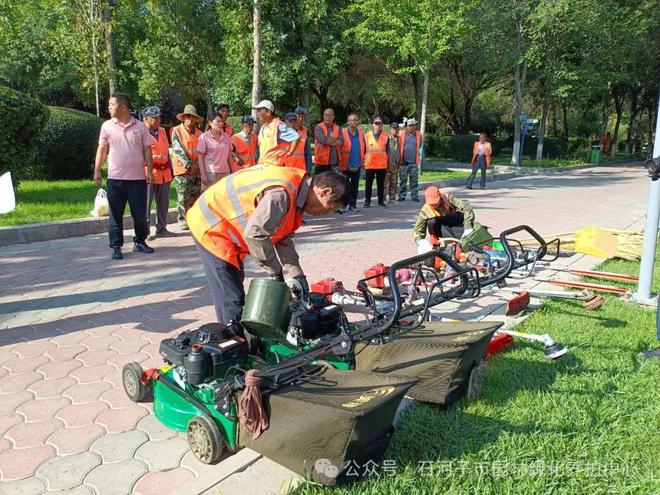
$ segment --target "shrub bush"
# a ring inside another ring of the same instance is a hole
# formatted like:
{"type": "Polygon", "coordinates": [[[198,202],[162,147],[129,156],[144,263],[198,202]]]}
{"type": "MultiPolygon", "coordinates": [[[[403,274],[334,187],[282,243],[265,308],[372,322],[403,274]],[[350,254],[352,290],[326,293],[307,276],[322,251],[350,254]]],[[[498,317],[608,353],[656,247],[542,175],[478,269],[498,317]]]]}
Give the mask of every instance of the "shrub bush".
{"type": "Polygon", "coordinates": [[[26,94],[0,85],[0,150],[0,171],[9,170],[15,178],[20,179],[30,178],[34,172],[34,168],[39,156],[39,136],[48,118],[49,112],[48,108],[37,100],[26,94]]]}
{"type": "Polygon", "coordinates": [[[95,115],[73,109],[49,106],[50,116],[40,137],[41,154],[37,169],[35,178],[48,179],[79,179],[92,177],[95,155],[101,123],[95,115]]]}

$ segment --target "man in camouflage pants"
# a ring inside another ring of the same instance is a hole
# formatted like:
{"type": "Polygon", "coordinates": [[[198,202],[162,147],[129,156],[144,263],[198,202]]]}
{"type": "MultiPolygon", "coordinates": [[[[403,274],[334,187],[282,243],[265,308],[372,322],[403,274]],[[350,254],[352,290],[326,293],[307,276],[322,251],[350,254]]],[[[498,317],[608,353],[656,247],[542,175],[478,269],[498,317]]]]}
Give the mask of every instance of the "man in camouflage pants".
{"type": "Polygon", "coordinates": [[[415,119],[409,119],[406,123],[406,130],[399,134],[401,161],[399,168],[399,178],[400,180],[398,201],[405,201],[408,182],[410,187],[410,194],[412,201],[419,202],[418,179],[418,167],[422,137],[416,128],[417,122],[415,119]]]}
{"type": "Polygon", "coordinates": [[[186,105],[183,112],[177,115],[177,119],[182,123],[171,129],[172,150],[172,160],[174,168],[174,179],[177,195],[178,222],[181,230],[189,230],[185,218],[185,214],[201,194],[201,177],[198,161],[197,145],[202,132],[195,126],[204,119],[198,115],[193,105],[186,105]]]}

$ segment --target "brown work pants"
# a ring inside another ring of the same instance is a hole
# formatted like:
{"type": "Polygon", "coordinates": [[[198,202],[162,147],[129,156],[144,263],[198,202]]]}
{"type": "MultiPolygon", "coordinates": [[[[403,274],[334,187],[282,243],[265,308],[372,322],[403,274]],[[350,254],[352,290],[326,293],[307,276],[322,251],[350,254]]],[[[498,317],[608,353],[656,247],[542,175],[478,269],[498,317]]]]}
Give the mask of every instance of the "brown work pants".
{"type": "Polygon", "coordinates": [[[398,178],[398,173],[399,165],[389,165],[387,171],[385,182],[385,187],[386,191],[389,196],[389,201],[396,201],[398,178]]]}

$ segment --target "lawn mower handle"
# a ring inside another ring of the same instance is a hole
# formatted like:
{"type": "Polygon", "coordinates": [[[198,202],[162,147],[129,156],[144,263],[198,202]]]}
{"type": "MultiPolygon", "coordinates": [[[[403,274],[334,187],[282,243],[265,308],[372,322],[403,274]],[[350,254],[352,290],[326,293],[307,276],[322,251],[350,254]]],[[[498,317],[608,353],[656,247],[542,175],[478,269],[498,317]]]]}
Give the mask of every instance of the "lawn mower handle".
{"type": "Polygon", "coordinates": [[[547,253],[547,244],[545,240],[535,230],[530,227],[526,225],[519,225],[519,226],[508,229],[500,233],[500,240],[504,245],[503,239],[506,239],[506,237],[519,232],[524,231],[531,235],[539,244],[540,248],[538,252],[538,259],[543,258],[547,253]]]}

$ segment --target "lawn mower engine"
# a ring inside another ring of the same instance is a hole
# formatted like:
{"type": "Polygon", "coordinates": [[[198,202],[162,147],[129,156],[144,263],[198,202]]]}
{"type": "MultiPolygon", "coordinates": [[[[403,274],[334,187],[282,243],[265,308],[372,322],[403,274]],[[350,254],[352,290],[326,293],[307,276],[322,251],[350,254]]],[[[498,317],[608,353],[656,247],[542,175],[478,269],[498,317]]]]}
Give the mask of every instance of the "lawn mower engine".
{"type": "Polygon", "coordinates": [[[293,305],[292,310],[292,315],[287,334],[287,341],[292,344],[298,346],[306,346],[315,344],[321,339],[336,336],[340,330],[340,321],[343,315],[343,310],[341,306],[335,304],[329,303],[324,295],[311,293],[308,305],[301,304],[293,305]]]}
{"type": "Polygon", "coordinates": [[[165,339],[161,342],[159,351],[164,360],[176,368],[176,373],[180,379],[194,386],[224,378],[232,367],[245,368],[248,351],[247,341],[240,333],[240,331],[231,326],[225,326],[218,323],[211,323],[203,325],[197,329],[184,332],[174,338],[165,339]]]}

